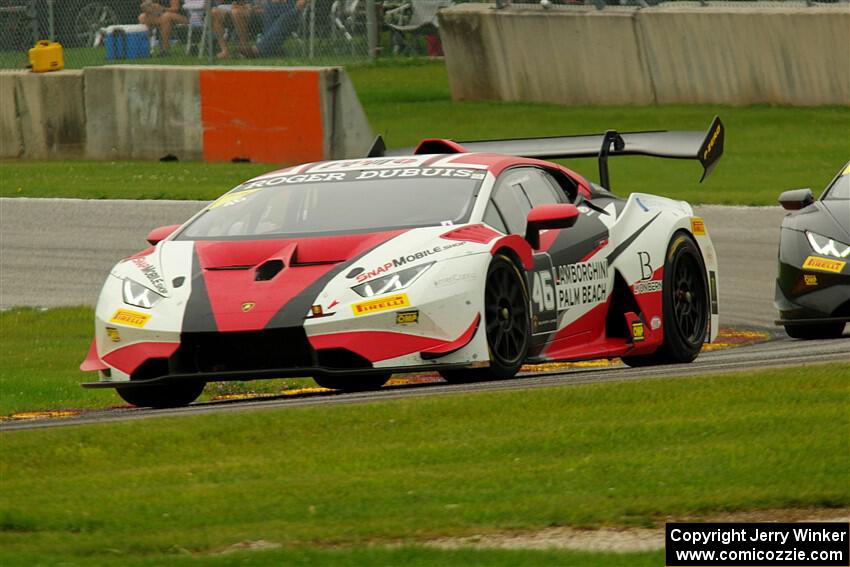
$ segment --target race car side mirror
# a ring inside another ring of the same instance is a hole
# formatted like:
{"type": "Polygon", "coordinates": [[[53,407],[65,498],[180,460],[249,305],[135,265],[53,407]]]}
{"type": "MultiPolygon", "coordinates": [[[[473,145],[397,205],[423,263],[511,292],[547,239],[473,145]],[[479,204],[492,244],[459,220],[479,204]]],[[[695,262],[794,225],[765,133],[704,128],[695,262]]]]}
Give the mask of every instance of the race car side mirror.
{"type": "Polygon", "coordinates": [[[789,190],[782,193],[779,197],[779,202],[784,209],[789,210],[799,210],[813,203],[814,201],[812,190],[808,188],[789,190]]]}
{"type": "Polygon", "coordinates": [[[574,225],[578,217],[578,211],[575,205],[571,204],[549,204],[534,207],[529,213],[527,217],[527,225],[525,238],[534,249],[538,249],[540,245],[539,238],[539,230],[552,229],[568,228],[574,225]]]}
{"type": "Polygon", "coordinates": [[[169,225],[156,228],[150,231],[146,238],[146,239],[151,245],[155,245],[175,232],[181,225],[169,225]]]}

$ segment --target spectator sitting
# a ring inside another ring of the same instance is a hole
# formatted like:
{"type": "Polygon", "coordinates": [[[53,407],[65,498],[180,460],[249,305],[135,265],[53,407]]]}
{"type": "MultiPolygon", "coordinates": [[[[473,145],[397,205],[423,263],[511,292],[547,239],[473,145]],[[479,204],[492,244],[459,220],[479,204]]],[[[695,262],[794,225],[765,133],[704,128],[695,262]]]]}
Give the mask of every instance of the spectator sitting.
{"type": "Polygon", "coordinates": [[[299,21],[299,12],[304,8],[305,0],[266,0],[262,7],[263,31],[256,45],[242,51],[243,55],[250,58],[262,57],[283,54],[283,41],[297,28],[299,21]]]}
{"type": "Polygon", "coordinates": [[[224,31],[227,16],[229,16],[233,24],[238,40],[240,52],[246,52],[250,50],[249,20],[254,10],[249,1],[235,0],[231,3],[219,5],[213,9],[213,31],[219,46],[218,59],[224,59],[230,55],[224,31]]]}
{"type": "Polygon", "coordinates": [[[155,27],[158,27],[160,32],[160,55],[167,55],[169,46],[171,29],[174,24],[188,24],[188,19],[180,10],[180,0],[144,0],[141,5],[142,12],[138,19],[139,23],[146,25],[150,31],[155,27]]]}

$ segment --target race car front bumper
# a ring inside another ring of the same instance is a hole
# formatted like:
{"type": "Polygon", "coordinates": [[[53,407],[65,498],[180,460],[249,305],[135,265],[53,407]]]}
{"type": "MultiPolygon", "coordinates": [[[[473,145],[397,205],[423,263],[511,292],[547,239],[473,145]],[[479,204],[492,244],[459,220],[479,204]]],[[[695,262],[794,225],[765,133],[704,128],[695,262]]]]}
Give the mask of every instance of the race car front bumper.
{"type": "Polygon", "coordinates": [[[396,366],[377,366],[364,355],[364,348],[386,349],[386,341],[406,339],[396,346],[406,355],[417,355],[419,365],[431,370],[469,366],[466,362],[441,362],[442,357],[447,357],[468,345],[479,330],[481,317],[478,313],[466,330],[455,339],[443,341],[393,333],[396,337],[388,338],[391,333],[365,331],[324,335],[319,340],[307,336],[303,327],[232,333],[182,333],[180,343],[153,343],[139,342],[125,347],[123,357],[130,360],[126,379],[116,380],[108,363],[97,356],[94,344],[83,364],[87,370],[100,370],[101,381],[80,384],[87,388],[131,387],[189,379],[211,381],[225,381],[325,375],[360,375],[408,372],[414,369],[409,364],[396,366]]]}
{"type": "Polygon", "coordinates": [[[850,322],[850,275],[817,273],[805,270],[798,266],[780,263],[779,272],[775,288],[775,304],[780,316],[774,323],[778,325],[792,324],[801,325],[850,322]]]}

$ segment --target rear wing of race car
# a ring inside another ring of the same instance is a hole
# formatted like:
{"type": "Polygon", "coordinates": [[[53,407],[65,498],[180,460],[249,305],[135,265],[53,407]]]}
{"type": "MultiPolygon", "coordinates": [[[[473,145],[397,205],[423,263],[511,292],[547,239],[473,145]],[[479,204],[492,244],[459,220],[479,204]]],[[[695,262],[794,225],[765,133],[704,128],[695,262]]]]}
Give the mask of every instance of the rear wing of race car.
{"type": "Polygon", "coordinates": [[[719,116],[715,116],[707,132],[691,131],[653,131],[620,133],[614,130],[607,130],[604,134],[458,142],[444,139],[425,139],[415,148],[411,149],[387,151],[383,139],[378,135],[367,157],[378,157],[388,155],[479,152],[504,154],[537,159],[560,159],[586,157],[598,157],[600,184],[610,189],[607,161],[608,156],[635,155],[698,160],[704,168],[700,183],[712,172],[723,153],[725,130],[719,116]]]}

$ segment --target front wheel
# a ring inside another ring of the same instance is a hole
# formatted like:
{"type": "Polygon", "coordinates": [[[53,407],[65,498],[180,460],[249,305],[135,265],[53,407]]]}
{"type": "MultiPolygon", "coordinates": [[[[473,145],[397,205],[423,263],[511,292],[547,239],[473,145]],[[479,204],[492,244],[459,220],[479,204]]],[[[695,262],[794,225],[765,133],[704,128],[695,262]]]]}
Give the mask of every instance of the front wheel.
{"type": "Polygon", "coordinates": [[[490,361],[490,368],[450,370],[441,371],[442,378],[451,383],[466,383],[489,379],[505,379],[513,377],[520,369],[527,355],[530,337],[528,306],[528,293],[523,275],[515,263],[506,256],[500,254],[494,257],[488,269],[485,291],[485,323],[490,361]]]}
{"type": "Polygon", "coordinates": [[[128,403],[138,407],[149,407],[159,409],[185,406],[196,400],[202,392],[206,383],[202,381],[192,380],[182,380],[184,381],[125,388],[117,388],[118,395],[128,403]]]}
{"type": "Polygon", "coordinates": [[[838,323],[829,323],[814,325],[803,325],[785,324],[784,327],[787,335],[792,338],[808,340],[815,339],[824,339],[841,337],[846,323],[840,322],[838,323]]]}
{"type": "Polygon", "coordinates": [[[623,362],[630,366],[637,367],[671,363],[687,363],[693,361],[699,353],[707,335],[707,329],[710,316],[710,307],[704,262],[696,244],[690,236],[681,233],[674,236],[667,251],[663,281],[662,304],[664,327],[664,341],[656,352],[647,356],[623,357],[623,362]]]}

